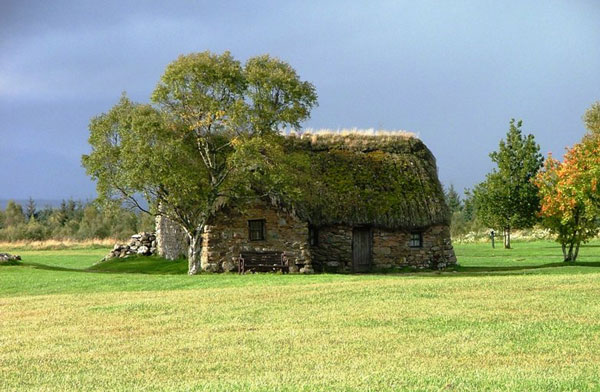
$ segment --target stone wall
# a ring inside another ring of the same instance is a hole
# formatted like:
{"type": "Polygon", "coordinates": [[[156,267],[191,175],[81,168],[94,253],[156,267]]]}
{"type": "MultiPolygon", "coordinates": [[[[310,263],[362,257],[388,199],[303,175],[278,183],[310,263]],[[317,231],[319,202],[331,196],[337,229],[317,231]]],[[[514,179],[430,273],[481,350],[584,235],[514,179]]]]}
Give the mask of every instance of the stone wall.
{"type": "MultiPolygon", "coordinates": [[[[243,212],[225,212],[219,215],[213,225],[206,227],[202,237],[201,265],[204,270],[219,272],[237,270],[238,258],[242,251],[285,251],[290,264],[290,272],[313,272],[313,268],[320,271],[352,272],[352,227],[338,225],[318,228],[318,245],[312,247],[308,243],[308,225],[292,215],[264,202],[259,202],[243,212]],[[266,239],[259,241],[249,241],[248,220],[265,219],[266,239]]],[[[423,246],[419,248],[409,247],[410,232],[378,229],[372,229],[372,269],[390,269],[411,266],[419,268],[441,269],[457,263],[451,242],[449,228],[445,226],[433,226],[422,232],[423,246]]],[[[158,217],[157,222],[157,246],[159,254],[165,258],[174,259],[187,253],[187,244],[183,232],[176,225],[164,218],[158,217]]]]}
{"type": "Polygon", "coordinates": [[[158,216],[156,219],[156,231],[157,249],[160,256],[170,260],[174,260],[187,254],[187,239],[182,229],[176,224],[164,217],[158,216]]]}
{"type": "Polygon", "coordinates": [[[10,264],[17,263],[21,261],[21,257],[18,255],[14,255],[7,253],[0,253],[0,264],[10,264]]]}
{"type": "Polygon", "coordinates": [[[292,215],[264,202],[259,202],[242,213],[235,212],[223,213],[215,221],[215,225],[207,226],[203,235],[203,245],[201,259],[203,269],[211,271],[230,271],[237,270],[239,254],[243,251],[284,251],[290,266],[290,272],[312,272],[311,257],[308,241],[308,225],[292,215]],[[265,240],[249,241],[248,220],[264,219],[266,232],[265,240]]]}
{"type": "Polygon", "coordinates": [[[157,239],[155,234],[153,233],[142,232],[131,236],[130,241],[126,244],[115,244],[113,248],[108,255],[103,258],[103,261],[115,258],[125,258],[133,255],[150,256],[156,254],[157,250],[157,239]]]}
{"type": "MultiPolygon", "coordinates": [[[[410,266],[421,268],[439,269],[456,264],[456,259],[451,242],[449,228],[445,226],[433,226],[422,232],[423,246],[419,248],[413,248],[409,247],[410,232],[385,230],[376,228],[372,229],[372,269],[389,269],[410,266]]],[[[320,228],[318,232],[318,245],[312,248],[313,261],[317,270],[352,272],[352,228],[345,226],[330,226],[320,228]]]]}
{"type": "Polygon", "coordinates": [[[442,269],[448,266],[456,264],[456,259],[451,242],[449,228],[446,226],[433,226],[422,232],[422,247],[418,248],[412,248],[409,246],[410,232],[390,231],[377,229],[373,231],[373,264],[374,268],[386,269],[396,267],[402,267],[411,266],[421,268],[442,269]]]}
{"type": "Polygon", "coordinates": [[[315,268],[320,272],[327,271],[352,272],[352,227],[344,226],[328,226],[319,228],[317,232],[317,245],[311,247],[315,268]]]}

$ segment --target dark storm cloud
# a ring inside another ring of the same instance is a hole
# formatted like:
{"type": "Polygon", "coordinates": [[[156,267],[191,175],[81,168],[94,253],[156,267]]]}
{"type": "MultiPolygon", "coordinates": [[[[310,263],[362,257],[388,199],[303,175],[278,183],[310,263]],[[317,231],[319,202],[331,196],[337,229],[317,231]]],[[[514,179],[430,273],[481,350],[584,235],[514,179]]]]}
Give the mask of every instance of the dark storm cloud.
{"type": "Polygon", "coordinates": [[[110,108],[125,89],[135,100],[146,101],[167,64],[180,54],[206,50],[221,52],[228,49],[241,60],[260,53],[271,53],[291,63],[304,78],[316,84],[320,103],[306,127],[380,127],[416,131],[438,157],[441,179],[460,188],[478,182],[491,167],[487,156],[507,130],[510,117],[524,118],[526,131],[534,132],[544,151],[562,152],[563,146],[576,142],[584,131],[579,118],[587,106],[600,97],[600,8],[595,1],[552,2],[491,2],[469,1],[446,2],[348,1],[307,2],[189,1],[5,1],[0,3],[0,153],[4,157],[0,169],[0,185],[0,198],[53,197],[87,197],[93,194],[93,186],[79,165],[79,156],[87,151],[87,125],[91,117],[110,108]]]}

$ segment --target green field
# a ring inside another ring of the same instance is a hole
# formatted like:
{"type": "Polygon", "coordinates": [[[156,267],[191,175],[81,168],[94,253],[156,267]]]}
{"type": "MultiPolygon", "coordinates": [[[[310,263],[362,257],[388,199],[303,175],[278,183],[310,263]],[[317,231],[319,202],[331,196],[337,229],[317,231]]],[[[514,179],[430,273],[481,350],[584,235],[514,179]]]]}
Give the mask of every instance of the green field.
{"type": "Polygon", "coordinates": [[[185,262],[167,264],[157,259],[127,261],[92,267],[108,249],[32,250],[8,250],[24,257],[21,265],[0,267],[0,390],[131,390],[290,391],[479,390],[575,391],[600,390],[600,241],[583,247],[577,265],[564,265],[557,243],[542,242],[514,243],[515,250],[491,249],[489,244],[456,245],[460,266],[453,271],[362,275],[286,275],[264,274],[240,276],[233,274],[185,276],[185,262]]]}

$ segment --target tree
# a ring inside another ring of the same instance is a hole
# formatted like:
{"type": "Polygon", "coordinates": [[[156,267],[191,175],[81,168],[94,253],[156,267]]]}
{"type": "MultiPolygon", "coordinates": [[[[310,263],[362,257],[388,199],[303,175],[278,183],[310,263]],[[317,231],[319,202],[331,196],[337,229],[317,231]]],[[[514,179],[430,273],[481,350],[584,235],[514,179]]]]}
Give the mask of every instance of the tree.
{"type": "Polygon", "coordinates": [[[21,205],[17,203],[12,200],[9,200],[5,209],[4,216],[4,227],[14,227],[20,224],[25,224],[25,216],[21,205]]]}
{"type": "Polygon", "coordinates": [[[28,221],[37,216],[36,211],[36,205],[34,200],[30,197],[27,203],[26,208],[25,214],[28,221]]]}
{"type": "Polygon", "coordinates": [[[486,176],[486,180],[476,186],[473,193],[476,213],[483,223],[491,227],[503,229],[505,248],[510,248],[510,234],[512,229],[532,227],[538,219],[539,201],[537,189],[532,180],[543,164],[543,156],[539,153],[540,148],[531,134],[524,136],[521,131],[522,121],[510,120],[510,127],[505,140],[500,141],[498,151],[490,153],[490,157],[497,166],[493,171],[486,176]]]}
{"type": "Polygon", "coordinates": [[[138,209],[154,215],[161,215],[180,225],[189,240],[188,257],[190,275],[200,270],[201,236],[205,227],[225,205],[248,201],[258,188],[265,192],[273,192],[279,179],[268,177],[269,167],[274,164],[273,155],[280,151],[277,141],[280,127],[290,126],[297,129],[303,120],[308,118],[317,98],[313,85],[300,79],[292,67],[280,60],[266,55],[249,59],[243,67],[228,51],[220,55],[204,52],[180,57],[168,66],[152,95],[154,105],[133,103],[125,96],[107,113],[91,119],[89,140],[93,152],[82,159],[89,175],[97,181],[97,187],[101,200],[126,200],[138,209]],[[139,200],[140,195],[146,199],[148,208],[139,200]]]}
{"type": "Polygon", "coordinates": [[[583,117],[585,125],[588,130],[591,134],[600,134],[600,101],[597,101],[590,106],[587,110],[583,117]]]}
{"type": "MultiPolygon", "coordinates": [[[[104,218],[103,213],[95,204],[89,204],[83,208],[83,215],[78,230],[77,234],[79,238],[104,238],[108,237],[110,233],[109,220],[104,218]]],[[[116,221],[120,221],[119,217],[114,217],[116,221]]]]}
{"type": "Polygon", "coordinates": [[[469,221],[473,221],[474,220],[476,216],[475,211],[475,203],[474,199],[473,192],[470,188],[465,188],[464,192],[463,211],[465,216],[465,220],[469,221]]]}
{"type": "Polygon", "coordinates": [[[444,193],[445,197],[445,201],[449,208],[451,213],[453,214],[462,210],[463,206],[462,200],[452,184],[447,188],[446,188],[444,193]]]}
{"type": "Polygon", "coordinates": [[[557,235],[557,241],[561,244],[563,255],[563,260],[567,262],[576,260],[579,252],[580,244],[587,241],[598,233],[598,186],[599,171],[598,164],[600,156],[598,146],[593,147],[589,141],[585,143],[581,143],[568,150],[562,163],[556,160],[550,154],[546,161],[544,167],[537,175],[535,182],[539,189],[542,202],[541,213],[543,225],[557,235]]]}
{"type": "Polygon", "coordinates": [[[600,196],[598,192],[598,184],[600,180],[600,102],[595,102],[586,112],[584,116],[584,122],[588,131],[581,142],[568,149],[562,163],[553,158],[551,154],[547,158],[543,169],[539,172],[534,181],[539,190],[541,201],[542,224],[557,235],[557,240],[561,245],[564,262],[576,261],[581,243],[585,243],[600,232],[600,223],[598,219],[600,211],[600,196]]]}

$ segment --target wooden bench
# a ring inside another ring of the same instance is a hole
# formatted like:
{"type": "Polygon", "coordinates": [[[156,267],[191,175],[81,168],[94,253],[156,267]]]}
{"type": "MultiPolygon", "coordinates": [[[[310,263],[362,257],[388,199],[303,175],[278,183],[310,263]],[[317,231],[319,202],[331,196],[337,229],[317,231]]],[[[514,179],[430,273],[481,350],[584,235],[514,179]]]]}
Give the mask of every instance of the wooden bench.
{"type": "Polygon", "coordinates": [[[280,270],[284,273],[289,273],[289,266],[288,261],[283,252],[277,251],[272,251],[254,252],[248,251],[246,252],[241,252],[239,259],[238,271],[241,275],[247,272],[272,272],[280,270]]]}

